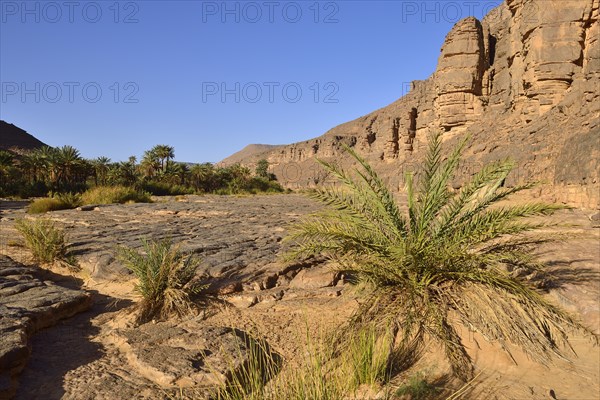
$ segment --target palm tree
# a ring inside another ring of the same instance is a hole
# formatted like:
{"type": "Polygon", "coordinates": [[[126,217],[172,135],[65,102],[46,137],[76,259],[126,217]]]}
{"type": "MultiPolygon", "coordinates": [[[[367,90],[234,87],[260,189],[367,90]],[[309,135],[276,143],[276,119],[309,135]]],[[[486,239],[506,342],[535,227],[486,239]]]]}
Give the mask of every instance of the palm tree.
{"type": "Polygon", "coordinates": [[[175,177],[180,185],[185,185],[188,178],[190,174],[190,169],[186,163],[170,163],[173,165],[168,167],[169,172],[175,177]]]}
{"type": "Polygon", "coordinates": [[[566,313],[551,303],[528,283],[510,274],[513,268],[522,267],[538,270],[542,266],[530,254],[531,246],[553,238],[531,233],[549,224],[525,218],[550,214],[562,207],[548,204],[498,205],[499,201],[534,186],[530,183],[505,189],[500,186],[515,165],[507,161],[487,165],[456,193],[449,191],[449,184],[459,163],[461,153],[466,143],[465,139],[442,161],[441,133],[431,136],[421,179],[416,189],[411,174],[407,175],[408,212],[403,213],[389,190],[368,163],[348,147],[347,152],[358,162],[355,176],[330,163],[319,161],[342,184],[340,188],[321,188],[311,193],[313,198],[327,205],[324,210],[304,219],[293,227],[289,237],[296,244],[289,258],[301,259],[323,253],[372,289],[353,319],[353,323],[364,324],[392,322],[402,333],[403,340],[397,345],[405,349],[421,346],[426,336],[441,344],[455,374],[464,379],[472,376],[473,366],[450,315],[457,317],[466,326],[482,334],[487,340],[498,341],[509,356],[508,343],[516,345],[533,358],[544,363],[549,361],[552,354],[563,355],[562,344],[568,346],[566,328],[592,334],[566,313]]]}
{"type": "Polygon", "coordinates": [[[155,154],[159,161],[162,171],[165,172],[169,161],[175,158],[174,152],[174,148],[170,146],[166,145],[155,145],[150,151],[155,154]]]}
{"type": "Polygon", "coordinates": [[[162,169],[158,156],[154,150],[149,150],[144,152],[144,154],[140,164],[140,168],[141,172],[145,177],[150,178],[154,177],[156,173],[162,169]]]}
{"type": "Polygon", "coordinates": [[[101,156],[91,161],[94,171],[95,186],[102,185],[106,185],[109,168],[111,161],[108,157],[101,156]]]}
{"type": "Polygon", "coordinates": [[[58,167],[57,153],[56,149],[48,146],[44,146],[34,151],[34,160],[36,167],[36,181],[44,181],[49,183],[56,182],[58,173],[57,169],[58,167]]]}
{"type": "MultiPolygon", "coordinates": [[[[0,183],[3,186],[8,185],[10,176],[13,170],[14,166],[14,158],[13,154],[7,151],[0,150],[0,183]]],[[[0,193],[2,188],[0,186],[0,193]]]]}
{"type": "Polygon", "coordinates": [[[190,172],[194,187],[198,190],[201,189],[207,192],[212,190],[211,184],[212,178],[214,174],[214,168],[213,164],[209,163],[204,163],[202,164],[196,164],[191,167],[190,172]]]}
{"type": "Polygon", "coordinates": [[[57,149],[56,148],[54,165],[57,172],[57,176],[56,180],[59,185],[63,181],[68,184],[73,183],[75,176],[76,178],[78,168],[82,165],[82,158],[78,150],[71,146],[66,145],[57,149]]]}
{"type": "Polygon", "coordinates": [[[257,163],[255,171],[255,175],[262,178],[269,178],[269,171],[268,173],[269,164],[268,160],[264,159],[260,159],[257,163]]]}

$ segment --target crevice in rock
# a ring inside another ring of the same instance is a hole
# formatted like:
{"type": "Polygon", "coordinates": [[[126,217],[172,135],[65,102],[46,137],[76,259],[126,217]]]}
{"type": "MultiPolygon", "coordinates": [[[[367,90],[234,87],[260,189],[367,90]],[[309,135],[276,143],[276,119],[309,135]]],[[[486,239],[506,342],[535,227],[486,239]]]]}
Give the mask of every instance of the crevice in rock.
{"type": "Polygon", "coordinates": [[[495,60],[496,50],[497,38],[494,36],[490,34],[489,36],[488,34],[489,52],[489,67],[493,66],[495,60]]]}

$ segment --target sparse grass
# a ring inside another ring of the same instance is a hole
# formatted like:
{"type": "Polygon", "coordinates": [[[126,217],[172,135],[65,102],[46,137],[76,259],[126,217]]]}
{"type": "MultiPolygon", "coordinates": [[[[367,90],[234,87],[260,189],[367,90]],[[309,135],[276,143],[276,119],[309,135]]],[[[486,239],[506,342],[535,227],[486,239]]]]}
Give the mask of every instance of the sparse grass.
{"type": "Polygon", "coordinates": [[[155,318],[167,318],[174,315],[180,316],[193,311],[193,303],[190,296],[199,292],[202,288],[194,280],[196,270],[200,261],[192,255],[185,255],[175,247],[174,248],[169,240],[157,241],[142,240],[143,246],[143,253],[131,248],[121,247],[118,251],[118,257],[124,264],[138,279],[135,289],[143,298],[139,306],[138,322],[143,323],[155,318]]]}
{"type": "Polygon", "coordinates": [[[150,194],[144,191],[139,191],[133,188],[122,186],[99,186],[90,189],[83,193],[82,198],[82,202],[87,205],[100,204],[116,204],[114,203],[122,204],[131,202],[136,203],[147,203],[151,202],[150,194]]]}
{"type": "MultiPolygon", "coordinates": [[[[399,387],[387,385],[391,377],[390,362],[395,356],[402,356],[392,351],[394,332],[388,328],[380,329],[372,328],[345,334],[346,345],[340,341],[340,337],[319,333],[316,338],[307,335],[303,347],[304,357],[296,364],[283,366],[281,357],[273,352],[265,341],[246,341],[245,347],[238,350],[238,360],[229,359],[227,372],[228,382],[218,389],[210,399],[216,400],[342,400],[376,398],[383,400],[400,399],[421,400],[442,398],[449,388],[442,385],[443,380],[430,381],[422,371],[412,375],[399,387]],[[240,365],[242,358],[247,360],[240,365]]],[[[467,393],[478,375],[449,396],[448,399],[458,399],[467,393]]]]}
{"type": "Polygon", "coordinates": [[[394,354],[394,334],[391,328],[383,329],[368,325],[369,326],[358,327],[357,331],[347,339],[349,348],[346,354],[348,367],[350,367],[352,379],[352,385],[355,389],[362,385],[366,385],[373,386],[387,382],[391,375],[391,366],[394,354]]]}
{"type": "Polygon", "coordinates": [[[28,207],[27,212],[31,214],[45,213],[45,212],[69,209],[73,209],[81,205],[81,198],[78,194],[68,193],[60,194],[53,197],[43,198],[34,200],[28,207]]]}
{"type": "Polygon", "coordinates": [[[256,342],[248,347],[248,361],[240,370],[236,369],[234,363],[230,362],[229,373],[231,379],[229,383],[216,392],[214,399],[219,400],[303,400],[308,399],[331,400],[341,400],[351,391],[351,376],[342,370],[341,359],[334,359],[330,342],[321,338],[320,342],[315,344],[311,338],[307,337],[304,350],[305,356],[297,366],[290,367],[280,373],[281,359],[265,346],[264,342],[256,342]]]}
{"type": "Polygon", "coordinates": [[[411,400],[420,400],[435,399],[441,390],[434,384],[428,381],[424,373],[418,372],[408,378],[407,382],[400,386],[395,393],[396,396],[406,396],[411,400]]]}
{"type": "Polygon", "coordinates": [[[497,341],[510,356],[508,343],[514,344],[535,360],[547,364],[553,355],[564,356],[564,349],[571,351],[567,335],[568,330],[578,331],[597,341],[595,336],[567,313],[551,303],[529,283],[508,273],[516,267],[537,271],[545,267],[531,256],[531,247],[554,239],[539,232],[537,236],[532,233],[550,225],[526,217],[551,214],[563,206],[540,203],[502,206],[497,203],[513,194],[531,188],[533,183],[506,188],[501,187],[514,166],[510,161],[492,163],[482,168],[457,192],[452,192],[450,182],[456,172],[466,138],[446,158],[442,157],[441,133],[432,136],[420,180],[415,190],[411,174],[407,174],[408,213],[402,213],[392,193],[368,163],[351,149],[346,149],[359,165],[352,174],[331,163],[319,161],[341,183],[341,187],[319,188],[310,195],[328,207],[294,225],[288,238],[296,245],[288,258],[301,259],[323,254],[357,277],[358,281],[372,288],[346,329],[354,330],[363,325],[385,323],[391,319],[404,337],[397,345],[402,348],[422,346],[426,337],[441,345],[454,373],[466,382],[473,376],[474,368],[453,322],[458,320],[490,341],[497,341]]]}
{"type": "Polygon", "coordinates": [[[244,350],[239,346],[237,356],[241,359],[247,357],[247,361],[242,365],[237,365],[232,356],[227,362],[227,373],[230,377],[229,381],[222,387],[218,389],[214,397],[215,400],[255,400],[263,399],[263,390],[268,381],[277,375],[282,362],[277,355],[270,350],[264,341],[258,342],[247,337],[244,350]]]}
{"type": "Polygon", "coordinates": [[[37,262],[50,263],[62,260],[67,262],[67,249],[65,239],[66,236],[64,230],[57,228],[53,222],[47,219],[38,219],[34,220],[18,219],[16,222],[16,229],[20,232],[24,239],[26,247],[31,250],[34,258],[37,262]]]}

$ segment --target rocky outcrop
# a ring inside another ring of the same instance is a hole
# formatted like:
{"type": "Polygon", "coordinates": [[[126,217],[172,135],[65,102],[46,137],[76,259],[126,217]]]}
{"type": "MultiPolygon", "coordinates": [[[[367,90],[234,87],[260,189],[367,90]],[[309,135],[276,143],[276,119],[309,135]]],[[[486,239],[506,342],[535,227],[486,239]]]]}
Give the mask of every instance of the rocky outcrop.
{"type": "Polygon", "coordinates": [[[463,20],[454,27],[447,37],[442,49],[434,77],[436,98],[434,100],[434,107],[437,113],[437,124],[446,131],[473,123],[481,114],[483,110],[482,89],[483,77],[486,65],[484,42],[482,24],[475,18],[471,17],[463,20]]]}
{"type": "Polygon", "coordinates": [[[386,107],[332,129],[320,137],[247,157],[241,162],[252,163],[261,157],[269,160],[279,180],[288,187],[297,188],[322,184],[328,178],[314,161],[314,157],[344,160],[342,144],[353,146],[375,166],[399,190],[403,187],[400,173],[422,160],[427,136],[432,131],[443,130],[445,140],[452,141],[469,133],[473,138],[466,152],[466,161],[473,169],[491,160],[510,157],[518,163],[518,170],[509,180],[541,180],[547,184],[543,194],[577,206],[598,208],[600,202],[599,153],[600,139],[597,132],[600,115],[600,51],[599,0],[507,0],[480,21],[472,17],[460,20],[449,33],[442,47],[436,70],[427,80],[412,82],[409,94],[386,107]]]}
{"type": "Polygon", "coordinates": [[[30,355],[29,339],[35,332],[53,325],[61,319],[67,318],[90,307],[92,298],[85,292],[69,289],[35,278],[33,270],[22,265],[5,256],[0,256],[0,398],[10,398],[16,391],[18,376],[25,366],[30,355]]]}

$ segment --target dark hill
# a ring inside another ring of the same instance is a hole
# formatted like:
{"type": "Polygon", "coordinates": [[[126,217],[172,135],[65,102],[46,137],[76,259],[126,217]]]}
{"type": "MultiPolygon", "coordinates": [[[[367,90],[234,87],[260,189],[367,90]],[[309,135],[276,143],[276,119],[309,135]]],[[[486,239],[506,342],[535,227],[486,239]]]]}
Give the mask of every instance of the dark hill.
{"type": "Polygon", "coordinates": [[[0,121],[0,149],[7,150],[30,150],[46,146],[46,144],[42,142],[24,130],[14,125],[1,120],[0,121]]]}

